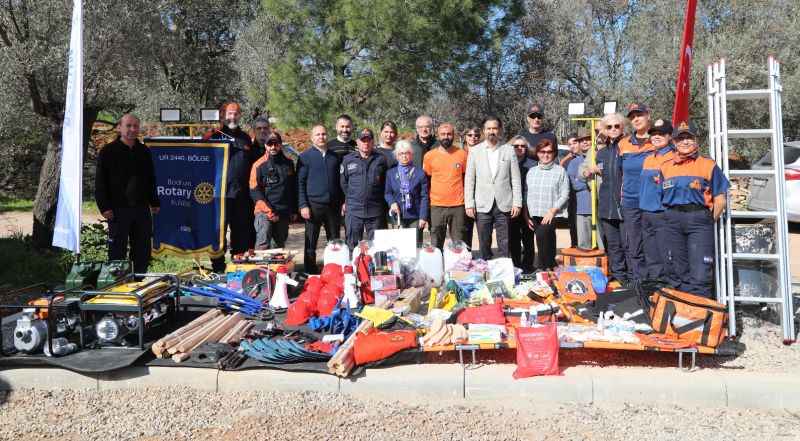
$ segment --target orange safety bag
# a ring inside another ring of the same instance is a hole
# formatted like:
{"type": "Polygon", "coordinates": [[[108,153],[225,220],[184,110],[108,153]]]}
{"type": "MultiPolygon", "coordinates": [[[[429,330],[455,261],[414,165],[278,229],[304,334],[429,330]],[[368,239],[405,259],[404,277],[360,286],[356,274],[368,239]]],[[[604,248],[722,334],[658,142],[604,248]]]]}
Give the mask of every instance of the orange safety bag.
{"type": "Polygon", "coordinates": [[[418,346],[417,335],[415,331],[409,330],[387,331],[380,331],[374,328],[370,328],[366,333],[359,333],[356,337],[353,348],[354,361],[356,365],[362,365],[368,363],[385,359],[396,353],[406,349],[414,348],[418,346]]]}
{"type": "Polygon", "coordinates": [[[570,303],[584,303],[596,300],[597,296],[593,288],[591,276],[584,272],[560,272],[555,282],[558,293],[561,298],[570,303]]]}
{"type": "Polygon", "coordinates": [[[727,310],[725,305],[704,297],[668,288],[661,288],[653,293],[651,300],[652,305],[651,316],[652,327],[655,332],[678,340],[689,341],[702,346],[715,347],[719,345],[726,335],[727,310]]]}
{"type": "Polygon", "coordinates": [[[560,254],[563,266],[591,266],[600,268],[605,276],[609,276],[609,271],[608,258],[603,250],[597,249],[585,249],[573,247],[562,249],[560,254]]]}

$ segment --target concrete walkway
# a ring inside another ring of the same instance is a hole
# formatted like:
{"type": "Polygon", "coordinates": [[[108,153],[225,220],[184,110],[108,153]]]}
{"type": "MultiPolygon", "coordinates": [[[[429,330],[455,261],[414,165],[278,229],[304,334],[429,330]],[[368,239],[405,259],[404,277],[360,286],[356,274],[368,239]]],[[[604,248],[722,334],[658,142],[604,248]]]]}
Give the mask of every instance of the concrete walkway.
{"type": "Polygon", "coordinates": [[[694,407],[800,410],[800,378],[792,375],[747,373],[702,369],[691,372],[661,368],[616,368],[572,367],[565,369],[562,376],[513,380],[514,365],[502,364],[487,365],[465,369],[457,364],[423,364],[368,370],[363,376],[351,379],[342,379],[330,375],[272,370],[253,370],[234,372],[222,372],[212,369],[154,367],[135,367],[93,376],[55,368],[17,368],[0,371],[0,391],[29,388],[46,390],[63,389],[93,389],[101,391],[125,388],[146,388],[176,386],[226,393],[247,390],[270,391],[313,391],[336,392],[356,396],[411,403],[467,404],[473,402],[491,406],[537,407],[543,402],[567,403],[672,405],[694,407]]]}

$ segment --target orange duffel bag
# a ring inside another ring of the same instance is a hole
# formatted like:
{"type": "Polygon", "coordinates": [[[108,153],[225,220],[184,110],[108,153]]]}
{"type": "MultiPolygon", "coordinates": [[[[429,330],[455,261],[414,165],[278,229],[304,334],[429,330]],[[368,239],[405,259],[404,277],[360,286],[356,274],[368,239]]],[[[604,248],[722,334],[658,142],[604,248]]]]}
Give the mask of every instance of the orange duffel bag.
{"type": "Polygon", "coordinates": [[[680,340],[693,342],[698,345],[710,347],[715,347],[723,340],[726,335],[727,310],[725,305],[704,297],[668,288],[662,288],[652,294],[651,301],[652,305],[651,316],[653,330],[657,333],[680,340]]]}
{"type": "Polygon", "coordinates": [[[560,254],[563,266],[591,266],[600,268],[604,275],[608,276],[609,272],[608,258],[604,251],[599,249],[566,248],[561,250],[560,254]]]}

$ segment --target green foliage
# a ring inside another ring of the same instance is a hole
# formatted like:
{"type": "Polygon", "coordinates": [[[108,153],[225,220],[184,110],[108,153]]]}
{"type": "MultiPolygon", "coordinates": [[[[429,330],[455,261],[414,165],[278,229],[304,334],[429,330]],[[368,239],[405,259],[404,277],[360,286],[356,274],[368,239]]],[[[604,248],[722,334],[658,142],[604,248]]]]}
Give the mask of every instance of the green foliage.
{"type": "Polygon", "coordinates": [[[371,1],[359,0],[340,0],[317,2],[285,0],[264,0],[263,7],[265,14],[278,18],[276,24],[286,37],[285,46],[280,57],[268,65],[270,79],[268,91],[270,111],[288,126],[306,125],[319,120],[330,120],[334,113],[347,112],[372,125],[388,118],[399,119],[407,118],[426,105],[433,84],[468,59],[470,47],[480,40],[489,17],[491,7],[500,1],[413,0],[400,2],[392,0],[371,1]]]}
{"type": "Polygon", "coordinates": [[[0,286],[5,290],[9,290],[43,282],[54,286],[63,283],[67,272],[70,255],[60,250],[40,250],[35,248],[30,236],[15,235],[10,237],[0,238],[0,286]]]}
{"type": "Polygon", "coordinates": [[[21,199],[5,197],[0,196],[0,213],[6,212],[19,211],[30,211],[33,206],[33,201],[29,199],[21,199]]]}

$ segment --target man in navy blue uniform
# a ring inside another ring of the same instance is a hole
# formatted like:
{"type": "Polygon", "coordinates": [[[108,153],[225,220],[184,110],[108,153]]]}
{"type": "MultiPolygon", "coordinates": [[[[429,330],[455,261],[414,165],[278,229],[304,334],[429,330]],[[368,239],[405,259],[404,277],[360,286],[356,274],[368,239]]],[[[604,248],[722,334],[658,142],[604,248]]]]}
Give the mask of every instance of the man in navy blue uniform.
{"type": "Polygon", "coordinates": [[[311,135],[312,146],[305,150],[299,157],[297,166],[298,182],[298,205],[301,216],[305,221],[304,267],[306,273],[315,274],[319,273],[317,263],[316,249],[321,226],[325,228],[327,240],[338,239],[341,220],[341,207],[343,198],[339,182],[339,157],[327,149],[327,129],[322,125],[316,125],[312,128],[311,135]]]}
{"type": "Polygon", "coordinates": [[[346,156],[340,167],[340,184],[345,197],[344,205],[346,238],[347,245],[352,249],[361,241],[365,232],[371,241],[375,229],[379,228],[386,215],[384,211],[384,192],[387,164],[384,155],[374,151],[374,136],[372,130],[365,128],[360,132],[357,142],[357,151],[346,156]]]}

